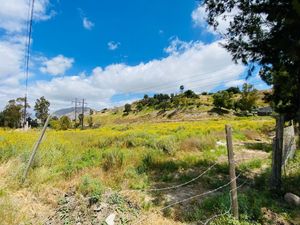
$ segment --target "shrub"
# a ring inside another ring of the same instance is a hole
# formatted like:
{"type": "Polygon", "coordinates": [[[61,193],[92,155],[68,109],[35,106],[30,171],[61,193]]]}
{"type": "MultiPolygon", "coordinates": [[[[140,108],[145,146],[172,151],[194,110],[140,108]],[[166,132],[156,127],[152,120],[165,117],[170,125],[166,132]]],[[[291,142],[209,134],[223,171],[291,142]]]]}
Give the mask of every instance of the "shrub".
{"type": "Polygon", "coordinates": [[[59,129],[62,130],[66,130],[70,128],[71,126],[71,119],[70,121],[69,117],[65,116],[62,116],[59,120],[59,129]]]}
{"type": "Polygon", "coordinates": [[[232,97],[233,97],[231,92],[223,91],[222,91],[213,95],[213,104],[215,108],[222,109],[220,108],[232,109],[233,107],[233,101],[232,97]]]}
{"type": "Polygon", "coordinates": [[[166,136],[168,137],[164,137],[159,140],[157,144],[157,148],[168,154],[171,154],[175,152],[176,150],[176,146],[175,142],[176,142],[175,138],[171,136],[166,136]]]}
{"type": "Polygon", "coordinates": [[[78,187],[78,190],[85,196],[87,196],[91,198],[93,202],[98,202],[96,201],[100,200],[102,194],[104,190],[104,189],[100,181],[91,177],[87,175],[83,176],[80,183],[78,187]]]}
{"type": "Polygon", "coordinates": [[[105,171],[116,169],[118,169],[122,167],[123,166],[124,158],[124,154],[118,150],[113,150],[112,152],[104,153],[103,152],[102,158],[103,156],[102,166],[105,171]]]}
{"type": "Polygon", "coordinates": [[[206,150],[211,149],[215,147],[216,141],[214,137],[210,136],[203,136],[199,137],[194,137],[188,138],[182,141],[180,147],[180,149],[185,151],[198,150],[206,150]]]}

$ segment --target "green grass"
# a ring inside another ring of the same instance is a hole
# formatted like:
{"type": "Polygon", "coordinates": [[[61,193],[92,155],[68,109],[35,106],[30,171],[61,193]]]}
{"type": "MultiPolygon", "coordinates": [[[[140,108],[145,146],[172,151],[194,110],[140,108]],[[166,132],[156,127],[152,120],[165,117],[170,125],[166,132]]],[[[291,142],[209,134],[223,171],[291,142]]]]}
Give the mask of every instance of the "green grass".
{"type": "MultiPolygon", "coordinates": [[[[273,119],[268,117],[249,117],[245,118],[223,117],[200,121],[184,122],[113,124],[113,120],[120,119],[120,113],[113,115],[107,115],[107,120],[99,129],[58,131],[48,130],[37,154],[27,180],[23,186],[19,182],[31,152],[32,147],[37,139],[40,131],[34,130],[27,132],[0,130],[0,162],[3,169],[0,185],[0,214],[16,206],[9,196],[19,191],[30,191],[44,203],[47,190],[65,189],[70,184],[74,184],[78,192],[96,201],[100,200],[107,187],[117,190],[128,189],[143,189],[169,186],[171,184],[178,184],[191,180],[215,162],[221,156],[226,157],[226,147],[216,145],[217,141],[225,142],[224,128],[225,124],[231,124],[233,128],[233,142],[245,141],[250,142],[256,134],[266,139],[266,135],[274,125],[273,119]]],[[[240,224],[245,224],[260,220],[259,208],[265,206],[270,207],[281,214],[285,206],[281,207],[265,193],[265,189],[260,190],[259,186],[268,187],[267,174],[255,178],[254,192],[242,191],[240,197],[241,212],[244,216],[240,224]]],[[[228,209],[228,194],[221,193],[203,200],[203,204],[197,204],[184,214],[180,214],[184,220],[192,222],[209,217],[210,213],[223,212],[228,209]]],[[[194,183],[208,190],[218,187],[228,182],[228,165],[220,163],[198,181],[194,183]]],[[[297,170],[284,177],[285,189],[298,194],[299,171],[297,170]]],[[[239,165],[238,170],[242,172],[252,171],[264,165],[261,159],[255,159],[239,165]]],[[[156,207],[154,202],[141,200],[141,206],[146,210],[151,210],[156,207]]],[[[219,224],[226,221],[230,224],[239,224],[230,217],[223,217],[215,222],[219,224]]],[[[114,196],[110,202],[122,205],[122,196],[114,196]]],[[[297,157],[290,163],[296,165],[300,161],[298,152],[297,157]]],[[[268,151],[266,146],[255,146],[256,149],[268,151]]],[[[18,215],[12,214],[7,217],[19,219],[18,215]]],[[[129,115],[127,119],[132,119],[134,115],[129,115]]]]}

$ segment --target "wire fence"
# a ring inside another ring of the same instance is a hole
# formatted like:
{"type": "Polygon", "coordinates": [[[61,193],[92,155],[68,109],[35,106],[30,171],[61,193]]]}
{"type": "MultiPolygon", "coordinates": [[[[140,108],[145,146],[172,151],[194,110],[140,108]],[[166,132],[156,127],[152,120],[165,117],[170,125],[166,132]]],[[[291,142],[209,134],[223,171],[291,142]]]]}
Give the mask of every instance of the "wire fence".
{"type": "Polygon", "coordinates": [[[170,190],[179,188],[187,185],[197,180],[207,173],[217,165],[217,162],[215,163],[209,167],[204,171],[194,178],[186,182],[172,186],[160,188],[144,189],[130,189],[119,191],[122,192],[140,191],[142,192],[154,192],[170,190]]]}
{"type": "MultiPolygon", "coordinates": [[[[214,189],[189,197],[182,200],[176,201],[168,205],[163,207],[156,211],[157,212],[163,211],[173,206],[198,198],[203,197],[210,194],[217,192],[222,189],[228,186],[234,181],[238,179],[241,175],[241,172],[236,178],[231,180],[225,184],[218,187],[214,189]]],[[[227,214],[231,211],[231,204],[229,210],[224,213],[217,215],[215,215],[207,220],[202,224],[208,224],[208,222],[220,216],[227,214]]],[[[147,216],[134,223],[132,224],[135,225],[140,224],[149,218],[149,216],[147,216]]],[[[239,186],[235,189],[230,190],[229,194],[231,194],[231,192],[239,188],[247,182],[244,182],[243,184],[239,186]]],[[[206,170],[208,170],[212,167],[210,167],[206,170]]],[[[214,165],[216,165],[215,163],[214,165]]],[[[201,221],[200,222],[201,224],[201,221]]]]}

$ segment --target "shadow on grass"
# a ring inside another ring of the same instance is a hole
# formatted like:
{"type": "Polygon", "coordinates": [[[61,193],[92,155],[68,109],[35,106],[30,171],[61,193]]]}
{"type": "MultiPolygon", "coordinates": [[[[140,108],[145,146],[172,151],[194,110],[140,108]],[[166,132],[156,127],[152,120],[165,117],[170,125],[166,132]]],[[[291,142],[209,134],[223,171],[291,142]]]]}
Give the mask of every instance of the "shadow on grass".
{"type": "MultiPolygon", "coordinates": [[[[255,222],[259,222],[263,223],[267,219],[263,209],[270,210],[275,213],[277,218],[285,218],[285,215],[292,216],[297,214],[296,209],[292,208],[283,201],[283,193],[289,190],[289,186],[296,188],[300,181],[299,175],[289,177],[284,179],[284,183],[288,184],[283,192],[275,194],[269,191],[269,184],[270,170],[263,171],[263,173],[248,177],[241,175],[237,180],[238,185],[245,184],[238,190],[238,198],[241,217],[241,221],[251,224],[255,222]]],[[[182,161],[152,161],[148,158],[144,164],[144,171],[140,171],[148,174],[150,183],[155,184],[150,188],[157,188],[168,187],[189,181],[206,170],[210,166],[214,165],[214,161],[202,160],[197,161],[188,164],[182,161]]],[[[163,211],[164,215],[180,221],[195,224],[200,221],[204,221],[214,215],[226,212],[230,206],[229,186],[215,193],[175,205],[163,211]]],[[[164,207],[171,203],[185,199],[193,196],[198,195],[226,184],[229,180],[228,171],[228,165],[226,164],[218,164],[196,181],[181,188],[155,192],[149,192],[153,198],[153,203],[158,206],[164,207]]],[[[243,171],[236,170],[236,174],[243,173],[243,171]]]]}
{"type": "Polygon", "coordinates": [[[215,113],[217,113],[219,115],[229,114],[230,111],[223,109],[217,108],[213,108],[207,112],[210,114],[215,113]]]}
{"type": "Polygon", "coordinates": [[[271,152],[272,150],[272,144],[263,142],[248,142],[244,144],[247,149],[258,150],[260,150],[266,152],[271,152]]]}

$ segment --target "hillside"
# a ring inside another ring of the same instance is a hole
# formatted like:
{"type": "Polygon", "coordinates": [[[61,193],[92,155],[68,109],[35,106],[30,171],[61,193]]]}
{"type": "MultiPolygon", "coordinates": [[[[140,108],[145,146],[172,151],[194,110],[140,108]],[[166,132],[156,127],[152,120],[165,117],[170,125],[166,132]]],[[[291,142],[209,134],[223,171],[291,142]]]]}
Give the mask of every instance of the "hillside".
{"type": "MultiPolygon", "coordinates": [[[[71,129],[63,131],[48,130],[37,154],[33,166],[25,183],[19,183],[33,145],[39,134],[39,130],[32,130],[28,132],[0,130],[0,214],[2,224],[103,224],[109,219],[118,224],[159,224],[163,225],[184,224],[193,224],[214,218],[216,224],[267,224],[270,218],[278,224],[299,224],[299,210],[291,207],[282,200],[282,196],[273,197],[268,190],[268,180],[270,175],[271,157],[271,141],[274,135],[274,119],[267,116],[252,116],[244,117],[236,116],[233,110],[214,111],[212,104],[212,95],[201,95],[190,100],[194,103],[163,110],[150,106],[137,110],[139,101],[132,103],[130,112],[124,114],[124,107],[103,110],[91,116],[87,116],[87,120],[92,117],[95,129],[71,129]],[[228,183],[228,171],[227,154],[224,128],[225,124],[231,124],[233,128],[233,138],[238,177],[241,223],[224,214],[230,206],[228,183]],[[206,194],[202,197],[203,193],[208,193],[216,189],[215,194],[206,194]]],[[[297,151],[296,158],[287,165],[284,180],[284,192],[291,192],[299,195],[299,169],[297,165],[300,159],[299,151],[297,151]]],[[[257,107],[265,105],[261,96],[257,107]]]]}
{"type": "MultiPolygon", "coordinates": [[[[68,108],[60,109],[54,112],[53,115],[54,116],[58,117],[67,116],[71,119],[74,119],[75,117],[75,111],[74,107],[72,107],[68,108]]],[[[85,115],[89,115],[91,108],[87,107],[84,108],[84,113],[85,115]]],[[[82,113],[82,111],[81,107],[79,107],[76,109],[77,115],[82,113]]]]}
{"type": "MultiPolygon", "coordinates": [[[[165,109],[158,109],[154,106],[146,106],[141,109],[142,110],[138,109],[138,105],[144,99],[131,103],[131,112],[127,113],[124,113],[124,106],[112,108],[113,109],[104,109],[95,113],[92,117],[95,124],[99,125],[112,124],[132,123],[137,122],[147,122],[151,121],[156,122],[165,122],[188,121],[193,121],[210,119],[223,117],[226,118],[235,117],[235,111],[231,110],[219,110],[214,109],[213,102],[213,95],[203,95],[199,94],[196,98],[182,98],[183,104],[179,104],[165,109]]],[[[267,91],[258,91],[258,99],[256,105],[257,108],[267,107],[269,105],[263,99],[267,91]]],[[[233,99],[239,99],[242,94],[234,94],[233,99]]]]}

